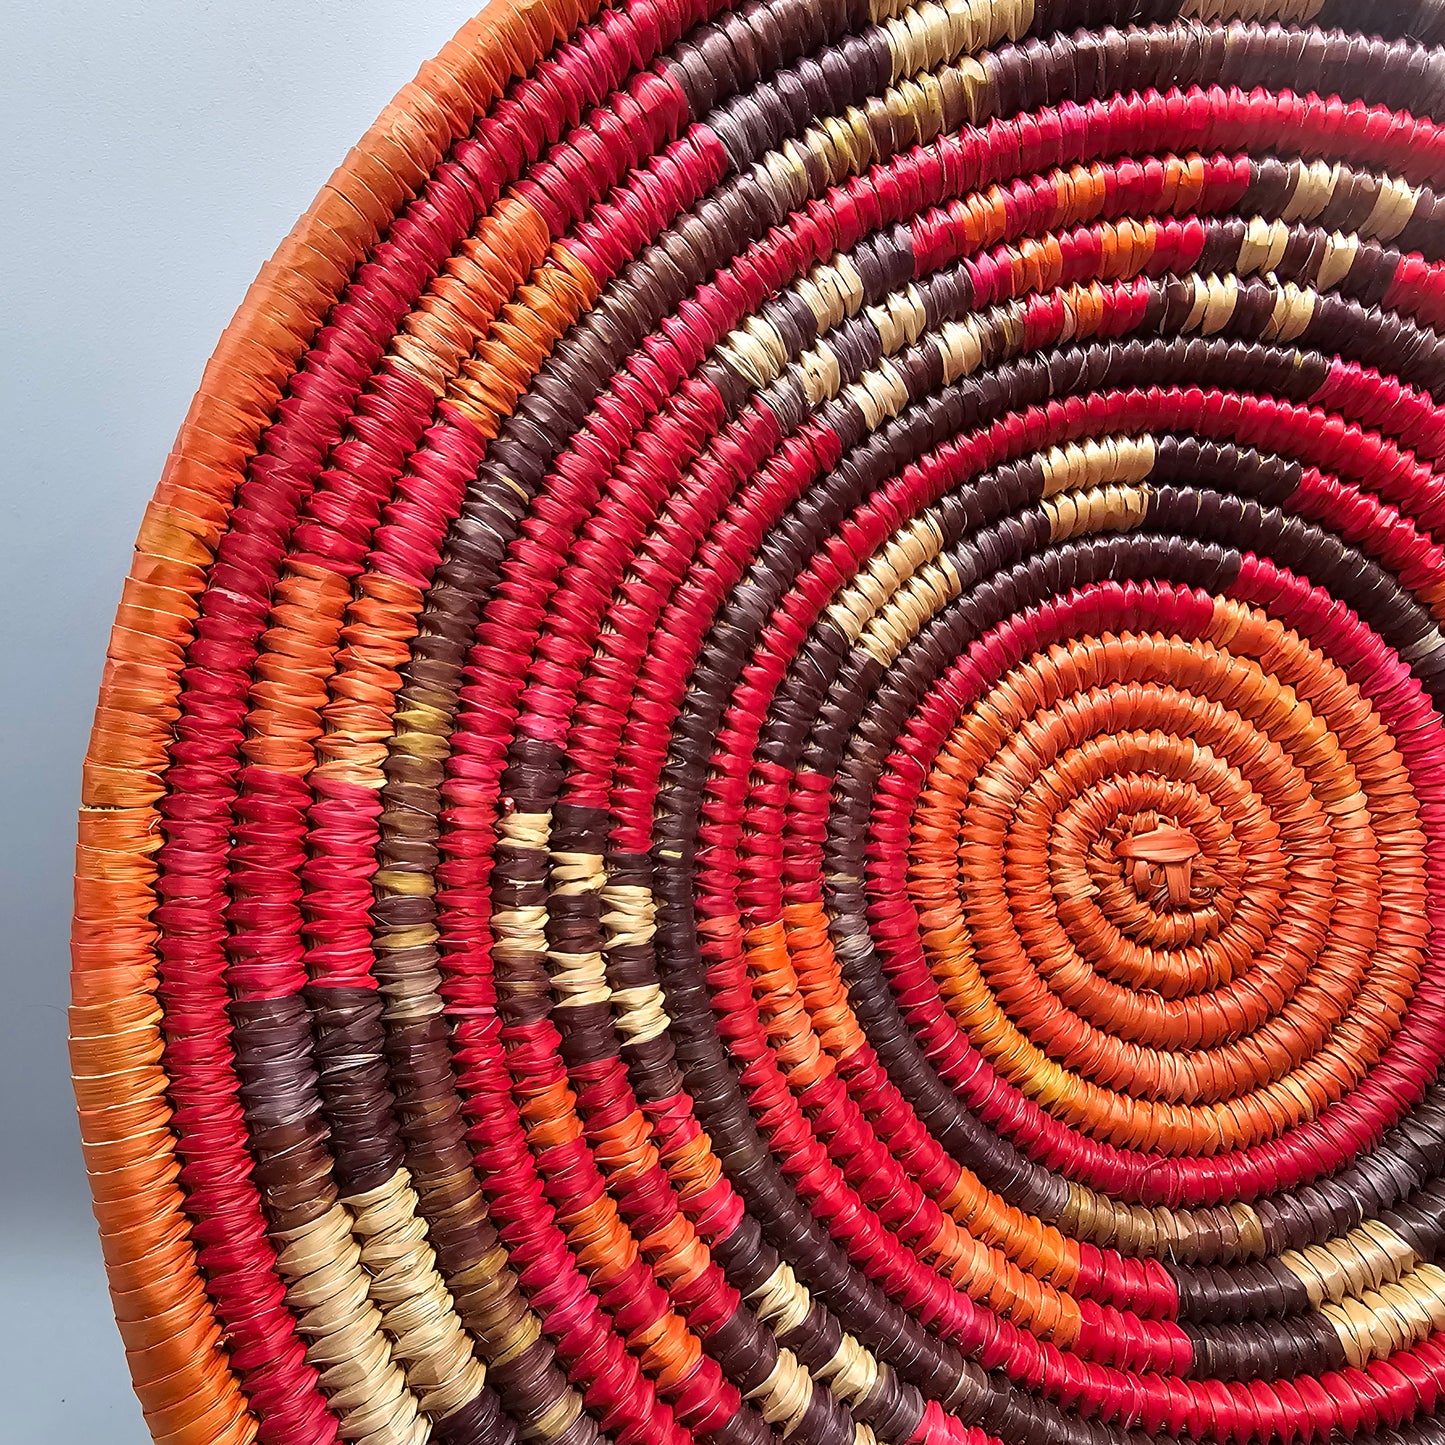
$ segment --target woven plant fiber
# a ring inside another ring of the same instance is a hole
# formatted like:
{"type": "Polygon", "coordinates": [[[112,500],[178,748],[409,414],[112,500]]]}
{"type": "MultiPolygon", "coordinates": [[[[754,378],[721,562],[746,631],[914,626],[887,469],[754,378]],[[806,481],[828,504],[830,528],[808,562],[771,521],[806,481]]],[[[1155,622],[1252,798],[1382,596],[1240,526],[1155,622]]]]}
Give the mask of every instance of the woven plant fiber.
{"type": "Polygon", "coordinates": [[[1148,1445],[1148,1441],[1445,1443],[1445,340],[1445,4],[1434,0],[802,0],[494,0],[380,117],[259,277],[210,364],[145,519],[112,639],[84,781],[74,931],[72,1070],[115,1311],[151,1433],[171,1445],[1148,1445]]]}

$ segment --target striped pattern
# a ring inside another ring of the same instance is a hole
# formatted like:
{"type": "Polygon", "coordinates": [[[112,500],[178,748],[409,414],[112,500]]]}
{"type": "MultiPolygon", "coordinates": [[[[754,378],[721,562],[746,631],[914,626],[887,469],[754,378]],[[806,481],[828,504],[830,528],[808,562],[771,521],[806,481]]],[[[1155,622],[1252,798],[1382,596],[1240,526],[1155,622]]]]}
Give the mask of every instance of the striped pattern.
{"type": "Polygon", "coordinates": [[[74,935],[72,1070],[112,1294],[136,1389],[159,1445],[1146,1445],[1146,1441],[1442,1443],[1445,1433],[1445,488],[1445,8],[1430,0],[705,0],[495,0],[379,119],[264,271],[215,355],[145,519],[114,632],[84,779],[74,935]]]}

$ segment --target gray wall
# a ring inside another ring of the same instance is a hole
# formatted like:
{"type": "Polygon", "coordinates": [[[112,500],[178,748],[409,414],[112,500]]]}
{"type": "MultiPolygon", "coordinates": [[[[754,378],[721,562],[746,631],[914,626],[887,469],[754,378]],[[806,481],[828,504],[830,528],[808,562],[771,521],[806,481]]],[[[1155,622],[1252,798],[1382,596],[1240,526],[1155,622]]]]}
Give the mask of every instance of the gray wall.
{"type": "Polygon", "coordinates": [[[4,708],[0,890],[0,1371],[7,1438],[42,1445],[142,1445],[149,1438],[130,1388],[106,1293],[80,1161],[65,1059],[66,937],[79,772],[106,640],[139,518],[212,346],[256,273],[332,170],[389,99],[482,3],[469,0],[0,0],[0,526],[4,708]]]}

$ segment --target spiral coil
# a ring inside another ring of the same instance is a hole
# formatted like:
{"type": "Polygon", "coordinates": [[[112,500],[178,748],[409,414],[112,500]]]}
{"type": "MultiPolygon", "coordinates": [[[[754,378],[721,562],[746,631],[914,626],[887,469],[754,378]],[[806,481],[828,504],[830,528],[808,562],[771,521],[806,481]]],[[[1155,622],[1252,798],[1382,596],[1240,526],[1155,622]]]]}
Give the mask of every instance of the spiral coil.
{"type": "Polygon", "coordinates": [[[1445,7],[1432,0],[827,0],[495,0],[387,109],[261,275],[211,363],[145,520],[113,636],[84,781],[74,940],[72,1063],[96,1215],[135,1387],[160,1445],[775,1445],[1144,1445],[1151,1440],[1445,1442],[1445,832],[1445,410],[1445,7]]]}

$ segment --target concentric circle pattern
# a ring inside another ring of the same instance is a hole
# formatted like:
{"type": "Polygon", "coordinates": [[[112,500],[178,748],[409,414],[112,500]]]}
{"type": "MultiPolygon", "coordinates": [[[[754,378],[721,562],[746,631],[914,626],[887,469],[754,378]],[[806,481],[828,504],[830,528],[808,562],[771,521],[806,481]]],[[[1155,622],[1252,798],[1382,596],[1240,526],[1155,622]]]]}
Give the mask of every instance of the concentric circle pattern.
{"type": "Polygon", "coordinates": [[[1445,1433],[1445,467],[1445,5],[1433,0],[1024,0],[496,0],[387,110],[263,273],[213,360],[146,519],[115,631],[85,778],[75,935],[73,1066],[97,1214],[134,1382],[160,1445],[1146,1445],[1146,1441],[1442,1443],[1445,1433]]]}

